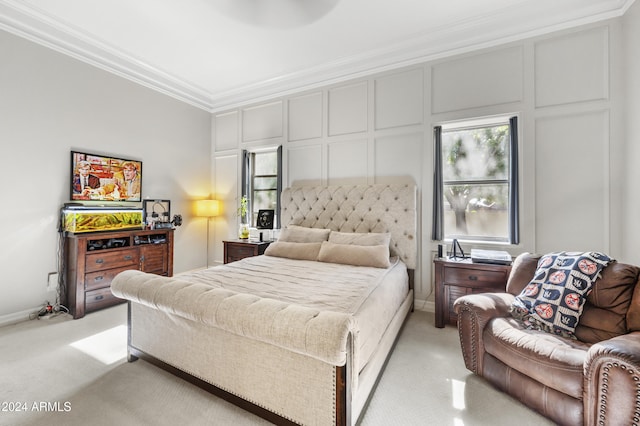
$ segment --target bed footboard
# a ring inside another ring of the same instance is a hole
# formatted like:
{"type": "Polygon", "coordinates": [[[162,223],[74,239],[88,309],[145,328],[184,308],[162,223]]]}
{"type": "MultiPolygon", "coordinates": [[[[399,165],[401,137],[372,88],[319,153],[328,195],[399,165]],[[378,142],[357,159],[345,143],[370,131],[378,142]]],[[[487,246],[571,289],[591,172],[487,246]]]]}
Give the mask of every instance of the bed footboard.
{"type": "MultiPolygon", "coordinates": [[[[403,326],[413,306],[413,290],[409,295],[393,320],[372,361],[360,372],[357,390],[353,388],[354,378],[349,356],[344,366],[335,366],[261,342],[247,342],[246,338],[229,334],[221,330],[208,327],[129,301],[128,306],[128,362],[141,358],[235,405],[278,425],[307,424],[349,426],[354,425],[362,414],[387,362],[403,326]]],[[[354,343],[349,338],[349,347],[354,343]]]]}
{"type": "Polygon", "coordinates": [[[351,425],[351,381],[349,364],[337,367],[313,358],[262,342],[239,336],[135,303],[129,301],[129,359],[142,358],[270,421],[281,424],[351,425]]]}
{"type": "MultiPolygon", "coordinates": [[[[263,407],[252,403],[232,393],[226,391],[200,378],[193,376],[178,368],[133,347],[129,347],[129,354],[128,361],[131,362],[141,359],[190,383],[224,400],[264,419],[276,425],[287,426],[297,425],[298,424],[287,418],[278,415],[268,410],[263,407]]],[[[338,375],[343,374],[344,367],[336,367],[338,375]]],[[[337,422],[338,425],[346,425],[347,423],[337,422]]],[[[340,399],[340,393],[338,393],[338,399],[340,399]]],[[[338,410],[338,405],[335,409],[338,410]]]]}

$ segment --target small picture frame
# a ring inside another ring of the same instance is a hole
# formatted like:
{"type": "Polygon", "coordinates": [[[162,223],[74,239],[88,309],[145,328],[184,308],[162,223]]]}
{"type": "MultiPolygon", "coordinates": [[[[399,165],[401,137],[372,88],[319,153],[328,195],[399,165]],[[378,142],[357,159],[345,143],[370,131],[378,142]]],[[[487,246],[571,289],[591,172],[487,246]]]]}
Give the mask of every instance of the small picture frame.
{"type": "Polygon", "coordinates": [[[167,223],[171,221],[170,206],[170,200],[154,200],[144,199],[143,202],[143,212],[145,223],[149,225],[156,222],[167,222],[167,223]]]}
{"type": "Polygon", "coordinates": [[[256,221],[256,229],[273,229],[274,223],[274,210],[259,210],[256,221]]]}

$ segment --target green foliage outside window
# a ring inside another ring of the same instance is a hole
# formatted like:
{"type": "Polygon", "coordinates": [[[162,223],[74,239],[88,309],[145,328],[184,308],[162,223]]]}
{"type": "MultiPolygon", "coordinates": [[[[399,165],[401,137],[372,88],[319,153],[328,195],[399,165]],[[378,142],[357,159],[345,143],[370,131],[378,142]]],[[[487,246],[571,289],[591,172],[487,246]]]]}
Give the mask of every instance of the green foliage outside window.
{"type": "Polygon", "coordinates": [[[445,207],[445,216],[453,214],[454,219],[453,226],[445,227],[446,236],[450,238],[469,236],[503,239],[508,237],[509,182],[509,125],[502,124],[490,126],[442,130],[442,151],[443,195],[446,200],[445,207]]]}

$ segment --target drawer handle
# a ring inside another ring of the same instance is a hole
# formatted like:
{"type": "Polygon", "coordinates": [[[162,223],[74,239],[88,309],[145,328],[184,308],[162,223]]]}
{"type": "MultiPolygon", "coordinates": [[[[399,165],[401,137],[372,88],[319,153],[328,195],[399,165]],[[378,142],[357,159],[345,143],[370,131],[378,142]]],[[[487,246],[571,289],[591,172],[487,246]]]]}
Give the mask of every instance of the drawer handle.
{"type": "Polygon", "coordinates": [[[104,259],[100,258],[97,258],[99,259],[96,259],[95,263],[100,264],[104,263],[104,259]]]}
{"type": "Polygon", "coordinates": [[[124,260],[131,260],[132,258],[132,256],[130,255],[125,255],[124,258],[124,260]]]}
{"type": "Polygon", "coordinates": [[[94,278],[94,281],[101,281],[105,278],[102,276],[98,276],[94,278]]]}
{"type": "Polygon", "coordinates": [[[105,297],[103,295],[99,295],[95,297],[95,300],[101,300],[105,297]]]}
{"type": "Polygon", "coordinates": [[[478,279],[478,277],[474,275],[471,275],[468,277],[470,281],[477,281],[478,279]]]}

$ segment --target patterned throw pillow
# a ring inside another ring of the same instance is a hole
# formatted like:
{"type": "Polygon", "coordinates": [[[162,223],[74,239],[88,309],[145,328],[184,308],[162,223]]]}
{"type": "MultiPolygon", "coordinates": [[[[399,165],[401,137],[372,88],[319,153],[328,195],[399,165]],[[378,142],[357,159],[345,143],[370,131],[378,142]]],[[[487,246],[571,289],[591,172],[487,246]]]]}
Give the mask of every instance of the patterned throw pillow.
{"type": "Polygon", "coordinates": [[[600,275],[600,271],[613,260],[606,255],[596,252],[558,252],[548,254],[539,259],[536,271],[533,279],[516,298],[511,307],[511,313],[514,318],[522,321],[527,328],[541,330],[571,338],[575,338],[574,333],[580,318],[586,298],[595,282],[600,275]]]}

